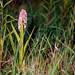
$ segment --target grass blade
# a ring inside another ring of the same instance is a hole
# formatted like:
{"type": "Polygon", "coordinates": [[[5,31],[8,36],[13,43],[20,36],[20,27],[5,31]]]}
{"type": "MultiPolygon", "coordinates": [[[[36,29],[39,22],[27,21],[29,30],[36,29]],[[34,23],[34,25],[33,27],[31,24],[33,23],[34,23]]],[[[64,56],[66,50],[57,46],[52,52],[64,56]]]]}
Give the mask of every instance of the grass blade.
{"type": "Polygon", "coordinates": [[[16,36],[18,43],[20,39],[18,34],[15,29],[11,21],[11,25],[14,32],[16,36]]]}
{"type": "Polygon", "coordinates": [[[24,46],[24,54],[26,50],[26,49],[31,37],[35,28],[35,25],[34,27],[26,43],[24,46]]]}

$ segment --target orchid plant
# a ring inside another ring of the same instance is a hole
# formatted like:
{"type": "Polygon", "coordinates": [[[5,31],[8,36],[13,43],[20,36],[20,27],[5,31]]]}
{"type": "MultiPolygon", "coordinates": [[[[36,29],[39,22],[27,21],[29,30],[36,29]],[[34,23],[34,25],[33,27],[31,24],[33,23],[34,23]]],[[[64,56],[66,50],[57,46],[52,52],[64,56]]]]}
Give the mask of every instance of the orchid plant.
{"type": "MultiPolygon", "coordinates": [[[[23,60],[27,46],[32,35],[35,28],[35,26],[33,29],[26,43],[25,42],[25,46],[23,42],[24,40],[24,29],[26,28],[27,22],[27,13],[23,8],[19,15],[18,25],[18,29],[20,32],[20,37],[17,32],[18,31],[16,31],[14,26],[13,25],[11,21],[11,24],[12,28],[15,35],[19,44],[19,66],[22,67],[23,60]]],[[[11,43],[13,49],[14,55],[15,53],[15,49],[16,51],[14,44],[13,39],[11,34],[9,35],[11,43]]]]}

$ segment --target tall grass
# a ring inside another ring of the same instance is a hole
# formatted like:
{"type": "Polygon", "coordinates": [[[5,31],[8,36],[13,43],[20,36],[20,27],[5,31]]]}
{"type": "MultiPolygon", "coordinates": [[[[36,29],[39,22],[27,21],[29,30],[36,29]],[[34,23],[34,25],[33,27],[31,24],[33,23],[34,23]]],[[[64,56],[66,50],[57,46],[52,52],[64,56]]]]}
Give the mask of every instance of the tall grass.
{"type": "MultiPolygon", "coordinates": [[[[20,13],[16,8],[16,1],[12,0],[14,1],[10,0],[11,1],[6,0],[7,2],[3,7],[3,11],[0,11],[0,13],[3,13],[3,24],[2,21],[2,14],[0,18],[2,25],[4,26],[1,26],[0,34],[2,34],[2,37],[0,37],[0,62],[2,62],[3,62],[1,66],[1,63],[0,64],[0,75],[74,75],[75,73],[75,52],[74,37],[74,27],[75,21],[74,17],[75,13],[75,6],[73,7],[72,8],[73,4],[72,0],[66,0],[66,2],[63,0],[64,1],[58,0],[51,0],[47,1],[47,0],[42,1],[40,0],[36,2],[37,1],[31,0],[33,1],[28,0],[27,5],[23,4],[24,2],[22,3],[21,7],[25,8],[27,11],[28,15],[27,15],[28,20],[27,27],[24,31],[23,28],[23,23],[21,23],[21,31],[18,31],[17,26],[18,26],[17,21],[18,21],[18,17],[15,17],[20,13]],[[12,11],[11,9],[11,5],[12,7],[12,11]],[[34,6],[37,5],[37,7],[34,6]],[[35,9],[38,8],[40,9],[35,9]],[[11,4],[12,1],[12,5],[11,4]],[[73,10],[73,14],[72,12],[73,10]],[[28,7],[30,8],[27,8],[28,7]],[[13,13],[14,12],[16,13],[13,13]]],[[[0,1],[0,6],[1,4],[2,5],[2,1],[0,1]]],[[[2,10],[2,6],[0,8],[0,10],[2,10]]]]}

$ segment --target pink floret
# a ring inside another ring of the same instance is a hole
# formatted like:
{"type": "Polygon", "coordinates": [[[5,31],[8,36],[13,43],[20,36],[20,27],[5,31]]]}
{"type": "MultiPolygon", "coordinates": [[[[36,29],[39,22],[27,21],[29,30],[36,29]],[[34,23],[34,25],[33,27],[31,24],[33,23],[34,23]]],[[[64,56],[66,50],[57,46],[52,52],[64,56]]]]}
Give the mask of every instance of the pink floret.
{"type": "Polygon", "coordinates": [[[21,24],[21,20],[23,22],[24,30],[26,28],[27,20],[27,12],[23,9],[22,9],[19,15],[18,26],[18,30],[20,30],[21,24]]]}

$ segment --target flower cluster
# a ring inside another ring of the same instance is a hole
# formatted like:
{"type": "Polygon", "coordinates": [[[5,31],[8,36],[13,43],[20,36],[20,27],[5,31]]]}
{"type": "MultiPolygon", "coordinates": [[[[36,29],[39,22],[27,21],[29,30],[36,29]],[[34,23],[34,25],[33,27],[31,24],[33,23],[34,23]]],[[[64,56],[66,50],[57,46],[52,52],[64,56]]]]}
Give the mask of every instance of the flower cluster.
{"type": "Polygon", "coordinates": [[[23,8],[19,15],[18,25],[18,29],[20,32],[21,22],[22,21],[23,22],[23,26],[25,30],[27,22],[27,13],[23,8]]]}

